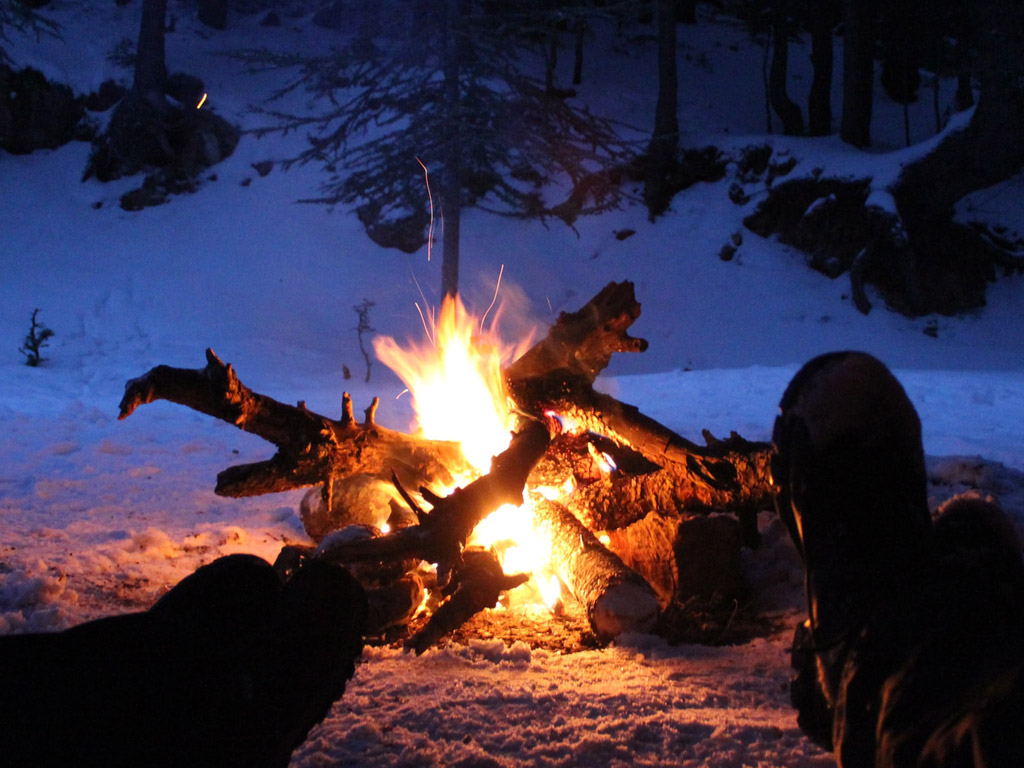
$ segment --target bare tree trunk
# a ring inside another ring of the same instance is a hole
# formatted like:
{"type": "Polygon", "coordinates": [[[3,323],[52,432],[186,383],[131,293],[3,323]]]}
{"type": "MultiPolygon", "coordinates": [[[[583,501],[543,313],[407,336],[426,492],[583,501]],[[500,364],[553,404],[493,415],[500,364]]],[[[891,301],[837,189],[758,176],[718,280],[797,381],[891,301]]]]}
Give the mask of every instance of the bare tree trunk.
{"type": "Polygon", "coordinates": [[[773,52],[769,76],[769,94],[772,107],[782,122],[783,134],[788,135],[802,135],[804,129],[802,115],[799,107],[789,97],[787,91],[788,61],[788,48],[790,24],[786,0],[779,0],[774,10],[773,35],[773,52]]]}
{"type": "Polygon", "coordinates": [[[585,35],[587,27],[585,20],[582,18],[578,18],[575,23],[575,41],[574,52],[573,85],[581,85],[582,79],[585,35]]]}
{"type": "Polygon", "coordinates": [[[666,210],[672,195],[671,180],[676,165],[675,156],[679,138],[679,128],[677,115],[678,79],[676,52],[676,26],[673,0],[654,0],[658,45],[658,88],[653,135],[648,146],[647,166],[645,176],[644,197],[651,221],[666,210]]]}
{"type": "Polygon", "coordinates": [[[134,73],[133,90],[139,98],[154,105],[163,103],[163,96],[167,75],[165,59],[165,23],[167,0],[144,0],[143,4],[134,73]]]}
{"type": "Polygon", "coordinates": [[[825,136],[831,133],[832,125],[831,88],[832,84],[834,55],[833,46],[833,30],[838,14],[834,4],[827,2],[812,2],[810,6],[811,60],[813,71],[808,104],[809,118],[808,134],[812,136],[825,136]]]}
{"type": "Polygon", "coordinates": [[[445,0],[444,50],[443,55],[444,83],[444,95],[448,133],[446,138],[445,163],[441,192],[444,218],[443,225],[442,275],[441,293],[443,297],[455,296],[458,292],[460,246],[462,161],[459,134],[459,109],[460,94],[457,28],[460,10],[458,0],[445,0]]]}
{"type": "Polygon", "coordinates": [[[556,93],[555,80],[555,72],[557,67],[558,51],[558,43],[557,32],[551,30],[546,51],[545,66],[545,92],[550,95],[556,93]]]}
{"type": "Polygon", "coordinates": [[[874,69],[872,22],[874,3],[863,0],[843,0],[843,17],[844,27],[843,50],[844,67],[843,84],[843,100],[840,136],[843,141],[856,147],[865,148],[871,144],[870,131],[873,93],[874,69]]]}
{"type": "Polygon", "coordinates": [[[678,23],[691,24],[697,23],[696,6],[697,8],[697,0],[675,0],[675,18],[678,23]]]}

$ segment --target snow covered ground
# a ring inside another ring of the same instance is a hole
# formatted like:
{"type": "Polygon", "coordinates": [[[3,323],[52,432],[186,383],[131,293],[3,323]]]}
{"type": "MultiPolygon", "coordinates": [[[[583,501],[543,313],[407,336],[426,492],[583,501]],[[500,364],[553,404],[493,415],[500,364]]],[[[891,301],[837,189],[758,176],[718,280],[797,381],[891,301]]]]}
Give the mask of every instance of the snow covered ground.
{"type": "MultiPolygon", "coordinates": [[[[273,450],[259,439],[181,407],[152,403],[125,421],[115,419],[124,382],[159,363],[198,368],[209,345],[256,391],[336,415],[345,389],[360,407],[380,394],[379,422],[407,430],[412,417],[397,380],[377,364],[370,384],[363,384],[354,304],[375,301],[369,320],[379,332],[410,339],[422,331],[414,303],[433,296],[440,281],[438,261],[377,249],[351,214],[293,203],[316,189],[315,168],[257,176],[250,164],[286,157],[294,139],[246,137],[199,192],[135,214],[119,210],[116,199],[138,179],[107,184],[79,181],[89,148],[84,143],[18,157],[0,153],[0,434],[0,633],[60,629],[102,615],[145,608],[181,578],[222,553],[251,552],[272,560],[284,542],[304,540],[295,493],[237,500],[213,495],[215,473],[231,464],[268,458],[273,450]],[[17,351],[35,307],[55,334],[41,368],[27,368],[17,351]]],[[[741,229],[750,207],[728,201],[729,177],[679,194],[667,216],[652,225],[640,206],[577,222],[575,232],[558,223],[514,222],[472,211],[463,214],[463,292],[472,309],[487,308],[501,264],[512,339],[529,323],[543,329],[559,311],[576,309],[609,280],[633,280],[644,311],[632,332],[651,341],[648,353],[616,360],[600,385],[683,435],[698,439],[701,428],[766,440],[782,390],[800,364],[819,352],[850,347],[870,351],[894,368],[921,414],[936,498],[973,486],[998,496],[1024,532],[1024,335],[1017,332],[1024,303],[1021,277],[1002,279],[990,289],[988,306],[968,317],[907,319],[878,308],[865,318],[851,305],[846,279],[832,281],[805,268],[803,255],[741,229]],[[723,263],[718,249],[737,230],[744,234],[736,259],[723,263]]],[[[431,650],[419,658],[388,649],[369,649],[345,695],[294,757],[293,766],[701,766],[787,768],[831,765],[833,760],[801,737],[788,704],[788,632],[733,648],[670,647],[653,636],[625,637],[613,647],[565,655],[487,640],[431,650]]],[[[900,153],[863,156],[830,139],[802,140],[762,136],[760,54],[733,25],[708,23],[681,31],[680,114],[687,144],[738,147],[764,140],[799,159],[795,171],[871,167],[879,177],[898,168],[900,153]]],[[[205,77],[212,109],[246,126],[254,119],[245,109],[272,89],[273,75],[249,76],[221,51],[262,42],[293,46],[310,34],[307,17],[288,17],[280,30],[258,27],[258,17],[235,17],[224,34],[199,28],[185,5],[170,4],[178,22],[168,41],[169,64],[205,77]]],[[[106,57],[121,38],[135,36],[138,6],[86,0],[55,3],[65,40],[17,39],[13,56],[85,91],[129,74],[106,57]]],[[[796,620],[801,601],[796,555],[770,515],[763,516],[766,545],[746,561],[762,609],[796,620]]],[[[584,83],[582,97],[637,115],[653,115],[653,88],[634,86],[655,71],[650,48],[606,39],[626,62],[584,83]]],[[[964,212],[1024,230],[1021,180],[975,195],[964,212]]],[[[875,131],[882,149],[897,146],[903,116],[880,95],[875,131]]],[[[802,56],[792,54],[794,90],[807,87],[802,56]]],[[[926,137],[931,106],[915,104],[914,125],[926,137]]]]}

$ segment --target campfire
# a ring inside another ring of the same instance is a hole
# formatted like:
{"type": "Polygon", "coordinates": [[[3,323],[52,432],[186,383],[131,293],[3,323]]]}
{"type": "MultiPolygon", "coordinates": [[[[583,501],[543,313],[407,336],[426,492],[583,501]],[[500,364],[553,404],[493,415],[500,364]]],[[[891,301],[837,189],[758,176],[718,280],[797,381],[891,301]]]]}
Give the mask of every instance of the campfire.
{"type": "Polygon", "coordinates": [[[520,601],[554,609],[561,601],[578,601],[597,640],[606,641],[625,631],[660,631],[694,596],[739,591],[739,543],[756,544],[756,512],[770,506],[767,444],[747,441],[734,433],[723,441],[704,432],[705,446],[694,444],[630,406],[594,389],[595,379],[616,352],[643,352],[647,343],[626,333],[641,312],[631,282],[611,283],[575,313],[563,313],[539,342],[503,345],[494,328],[471,316],[457,299],[443,305],[423,344],[402,346],[387,337],[375,340],[376,356],[404,379],[420,424],[413,435],[388,429],[376,424],[377,397],[357,420],[350,396],[345,395],[339,420],[250,391],[210,349],[205,368],[194,370],[159,366],[127,384],[120,415],[124,419],[140,405],[164,398],[226,421],[275,443],[279,451],[270,460],[231,467],[218,474],[216,493],[227,496],[247,496],[312,486],[300,505],[303,523],[315,546],[286,545],[275,565],[284,578],[311,557],[344,564],[368,590],[373,633],[408,631],[408,645],[420,653],[485,609],[520,601]]]}

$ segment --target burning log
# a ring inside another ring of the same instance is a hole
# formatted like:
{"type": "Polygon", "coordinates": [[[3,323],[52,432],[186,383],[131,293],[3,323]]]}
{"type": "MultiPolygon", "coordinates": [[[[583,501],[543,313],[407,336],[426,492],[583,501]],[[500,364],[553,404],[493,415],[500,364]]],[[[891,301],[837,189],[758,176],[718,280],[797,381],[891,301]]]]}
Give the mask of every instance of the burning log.
{"type": "Polygon", "coordinates": [[[697,445],[643,414],[639,409],[593,389],[593,383],[614,352],[646,350],[647,342],[625,333],[641,312],[630,282],[610,283],[578,312],[561,314],[546,336],[505,370],[506,385],[517,406],[526,413],[553,412],[582,428],[631,448],[652,464],[653,470],[636,474],[617,473],[577,493],[571,504],[574,512],[598,530],[624,527],[654,510],[698,511],[733,511],[739,515],[747,543],[756,543],[756,511],[772,506],[769,466],[771,444],[747,441],[734,433],[726,440],[719,440],[704,431],[705,446],[697,445]]]}
{"type": "Polygon", "coordinates": [[[354,417],[351,399],[344,395],[342,418],[337,421],[253,392],[209,349],[206,368],[195,370],[159,366],[127,383],[120,416],[125,419],[140,405],[161,399],[185,405],[267,439],[279,448],[270,460],[228,468],[218,475],[216,493],[240,497],[322,484],[322,503],[304,498],[303,523],[320,548],[285,548],[278,565],[285,570],[309,557],[347,564],[403,564],[387,581],[371,586],[381,594],[381,621],[404,620],[420,588],[416,580],[401,582],[419,560],[437,564],[438,585],[452,585],[435,621],[411,642],[418,651],[483,608],[493,605],[499,593],[521,582],[521,577],[481,567],[465,572],[464,551],[474,527],[505,502],[521,505],[525,483],[559,486],[571,479],[576,490],[561,505],[541,505],[540,524],[552,535],[565,582],[585,607],[596,635],[605,639],[627,630],[649,631],[658,619],[658,598],[644,579],[599,543],[591,530],[621,531],[654,514],[680,517],[681,511],[732,511],[747,523],[747,543],[756,541],[756,510],[770,506],[769,444],[749,442],[735,435],[720,441],[705,433],[705,447],[692,443],[627,404],[594,390],[594,381],[616,352],[645,350],[648,343],[626,333],[641,311],[630,282],[610,283],[576,313],[562,313],[545,338],[501,372],[522,426],[507,449],[493,459],[489,473],[442,498],[427,487],[454,486],[454,474],[468,468],[459,444],[412,437],[380,427],[374,421],[376,398],[361,424],[354,417]],[[328,532],[353,521],[380,526],[389,513],[415,521],[388,534],[358,541],[331,538],[328,532]],[[580,426],[584,433],[560,435],[551,450],[551,414],[580,426]],[[585,470],[602,454],[614,458],[610,474],[585,470]],[[390,479],[408,508],[380,491],[381,479],[390,479]],[[424,511],[405,488],[417,487],[431,511],[424,511]]]}
{"type": "Polygon", "coordinates": [[[464,562],[458,573],[458,577],[445,591],[446,599],[431,616],[427,624],[407,641],[406,646],[420,655],[444,636],[458,628],[478,612],[496,606],[502,592],[509,591],[529,580],[529,574],[506,575],[496,555],[489,550],[470,548],[463,553],[464,562]]]}
{"type": "Polygon", "coordinates": [[[522,505],[524,489],[528,475],[546,451],[550,442],[548,427],[544,423],[528,421],[520,432],[514,435],[508,448],[492,460],[490,472],[446,497],[439,497],[423,487],[421,491],[434,508],[429,512],[423,511],[396,482],[420,522],[378,538],[323,545],[317,555],[329,561],[343,563],[413,557],[438,565],[439,583],[446,584],[445,574],[458,564],[463,550],[473,529],[491,512],[504,504],[522,505]]]}
{"type": "Polygon", "coordinates": [[[624,564],[620,558],[603,546],[599,540],[563,506],[549,501],[540,501],[534,506],[536,524],[549,535],[560,578],[585,609],[592,628],[600,640],[608,640],[624,632],[651,632],[657,624],[659,607],[656,595],[644,578],[624,564]]]}
{"type": "Polygon", "coordinates": [[[129,417],[139,406],[159,399],[177,403],[235,425],[276,445],[279,450],[271,460],[231,467],[218,474],[215,493],[235,497],[258,495],[324,483],[325,499],[329,502],[334,477],[365,473],[387,477],[393,472],[410,485],[425,482],[452,483],[452,471],[464,465],[458,444],[417,438],[378,426],[374,420],[377,400],[366,410],[363,424],[356,421],[350,396],[343,395],[343,417],[337,421],[308,410],[302,400],[294,407],[253,391],[240,382],[232,366],[221,361],[210,348],[206,351],[207,365],[201,369],[184,369],[161,365],[128,382],[120,406],[120,420],[129,417]]]}
{"type": "MultiPolygon", "coordinates": [[[[527,476],[547,450],[550,440],[548,428],[544,423],[528,421],[506,450],[493,459],[490,472],[446,497],[440,497],[421,487],[421,493],[434,505],[430,512],[422,511],[396,480],[396,484],[420,521],[416,524],[379,537],[341,535],[324,539],[318,547],[285,547],[274,566],[286,574],[308,558],[342,564],[352,568],[355,575],[360,576],[359,564],[369,562],[392,563],[409,559],[437,564],[438,584],[447,590],[447,597],[424,628],[408,642],[418,655],[480,611],[495,606],[501,593],[524,583],[530,578],[528,574],[505,575],[493,552],[464,549],[474,528],[493,510],[504,504],[522,505],[527,476]]],[[[371,618],[387,616],[394,596],[405,597],[410,586],[401,580],[395,584],[369,590],[371,618]]]]}

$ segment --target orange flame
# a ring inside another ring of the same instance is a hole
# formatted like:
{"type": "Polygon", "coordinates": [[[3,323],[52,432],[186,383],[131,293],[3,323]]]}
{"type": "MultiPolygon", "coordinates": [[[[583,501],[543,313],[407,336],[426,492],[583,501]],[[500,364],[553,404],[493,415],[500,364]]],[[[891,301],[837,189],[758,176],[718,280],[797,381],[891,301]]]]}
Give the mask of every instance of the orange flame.
{"type": "MultiPolygon", "coordinates": [[[[501,372],[531,341],[525,338],[518,346],[503,344],[496,331],[500,308],[488,328],[483,328],[457,298],[446,297],[441,307],[429,342],[402,346],[390,337],[375,337],[373,344],[377,357],[403,380],[412,396],[415,414],[424,437],[458,442],[467,460],[479,475],[489,471],[491,458],[507,448],[515,422],[501,372]]],[[[534,531],[532,508],[507,505],[494,512],[477,526],[470,543],[492,548],[498,553],[506,573],[534,573],[537,592],[545,603],[552,606],[559,597],[560,587],[548,566],[551,546],[534,531]]],[[[474,478],[459,478],[463,482],[474,478]]]]}
{"type": "Polygon", "coordinates": [[[514,422],[501,373],[502,364],[512,359],[516,349],[502,345],[493,327],[489,330],[478,329],[476,321],[467,311],[459,298],[446,297],[435,324],[432,344],[411,344],[404,348],[388,336],[375,338],[373,344],[377,357],[400,377],[409,389],[420,428],[426,438],[460,442],[466,459],[482,474],[488,470],[491,457],[508,447],[514,422]]]}

